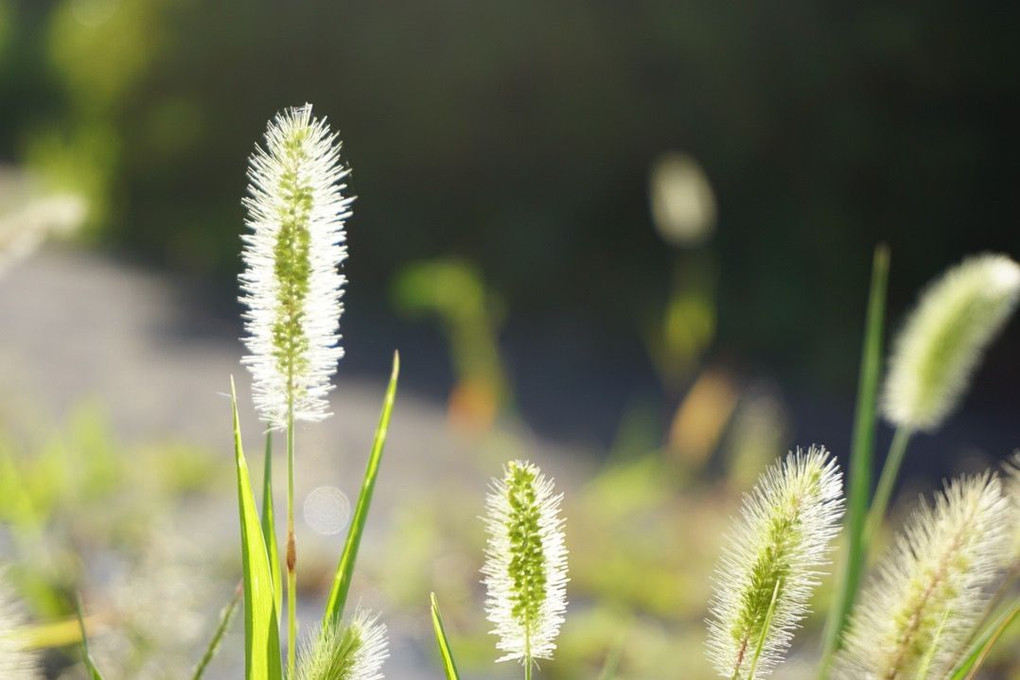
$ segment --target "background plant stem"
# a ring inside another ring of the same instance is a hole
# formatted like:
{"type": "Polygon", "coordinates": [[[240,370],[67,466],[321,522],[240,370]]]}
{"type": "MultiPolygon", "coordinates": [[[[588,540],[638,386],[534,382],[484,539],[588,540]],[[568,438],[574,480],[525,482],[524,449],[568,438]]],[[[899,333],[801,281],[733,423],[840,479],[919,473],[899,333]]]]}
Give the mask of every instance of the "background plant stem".
{"type": "Polygon", "coordinates": [[[882,357],[885,307],[890,255],[888,247],[882,244],[875,248],[858,382],[858,391],[847,483],[847,539],[837,575],[833,601],[826,624],[823,652],[818,671],[819,680],[826,680],[833,657],[840,646],[841,635],[846,623],[858,589],[865,556],[865,526],[871,489],[874,448],[874,435],[882,357]]]}
{"type": "Polygon", "coordinates": [[[885,516],[899,470],[902,464],[912,431],[906,428],[900,427],[895,432],[875,493],[866,523],[862,551],[862,560],[866,558],[869,547],[885,516]]]}

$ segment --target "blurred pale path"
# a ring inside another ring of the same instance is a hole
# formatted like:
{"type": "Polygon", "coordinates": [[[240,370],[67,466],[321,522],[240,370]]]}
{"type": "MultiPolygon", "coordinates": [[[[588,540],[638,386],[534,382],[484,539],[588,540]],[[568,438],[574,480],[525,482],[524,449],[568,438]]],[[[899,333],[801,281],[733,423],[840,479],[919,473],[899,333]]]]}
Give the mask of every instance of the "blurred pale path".
{"type": "MultiPolygon", "coordinates": [[[[82,401],[98,401],[109,417],[117,437],[124,441],[173,441],[220,453],[225,472],[230,470],[232,458],[227,392],[231,373],[238,382],[246,447],[252,467],[261,464],[262,431],[250,406],[248,373],[241,365],[240,324],[220,319],[208,311],[204,293],[183,282],[169,279],[97,255],[49,250],[10,269],[0,281],[0,413],[5,420],[49,426],[60,423],[82,401]]],[[[503,435],[491,434],[487,445],[449,430],[444,406],[404,390],[400,392],[362,550],[364,561],[376,560],[396,503],[438,489],[479,497],[478,513],[488,477],[498,472],[503,457],[493,454],[491,441],[503,435]]],[[[297,492],[299,500],[323,485],[336,486],[351,500],[356,497],[378,415],[389,365],[379,365],[376,378],[346,379],[342,362],[332,401],[334,416],[322,424],[307,425],[298,432],[297,492]]],[[[410,679],[431,677],[433,646],[427,616],[426,593],[422,593],[420,611],[392,611],[384,591],[356,579],[352,598],[379,610],[391,628],[391,656],[386,675],[410,679]]],[[[581,477],[581,457],[543,442],[512,425],[505,457],[524,456],[541,463],[567,492],[581,477]]],[[[238,540],[232,490],[226,487],[215,511],[179,518],[198,544],[215,546],[238,540]]],[[[336,563],[342,535],[325,536],[306,524],[299,525],[299,544],[308,562],[336,563]]],[[[302,616],[307,631],[321,610],[322,593],[310,592],[302,616]]],[[[239,645],[237,625],[226,646],[239,645]]],[[[211,602],[205,616],[212,616],[222,603],[211,602]]],[[[416,358],[404,352],[401,362],[406,366],[416,358]]]]}

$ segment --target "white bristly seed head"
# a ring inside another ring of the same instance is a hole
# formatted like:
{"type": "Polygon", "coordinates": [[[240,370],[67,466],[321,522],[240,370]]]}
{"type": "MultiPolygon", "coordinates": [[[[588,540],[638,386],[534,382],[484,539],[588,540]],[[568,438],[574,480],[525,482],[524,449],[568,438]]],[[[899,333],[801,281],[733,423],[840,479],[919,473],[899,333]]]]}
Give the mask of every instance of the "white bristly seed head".
{"type": "Polygon", "coordinates": [[[38,664],[34,653],[25,649],[12,637],[24,624],[23,615],[14,598],[7,583],[6,574],[0,569],[0,678],[7,680],[36,680],[41,677],[38,670],[38,664]]]}
{"type": "Polygon", "coordinates": [[[1012,556],[1011,508],[997,476],[986,474],[952,480],[935,498],[934,507],[922,501],[891,550],[880,563],[876,577],[862,593],[859,603],[852,615],[844,646],[836,661],[836,677],[846,680],[865,678],[891,680],[916,678],[921,665],[928,662],[926,678],[944,678],[987,606],[993,586],[1012,556]]]}
{"type": "Polygon", "coordinates": [[[343,349],[339,344],[339,318],[343,310],[341,300],[345,279],[338,268],[346,257],[344,221],[349,215],[350,199],[342,195],[346,185],[340,182],[349,171],[339,161],[340,143],[323,119],[313,119],[311,104],[282,111],[269,123],[265,136],[265,148],[258,147],[249,160],[248,195],[243,202],[247,214],[243,253],[244,270],[240,276],[248,354],[242,361],[252,372],[255,404],[262,420],[273,429],[285,428],[290,410],[295,420],[316,421],[329,416],[327,397],[343,349]]]}
{"type": "Polygon", "coordinates": [[[384,677],[381,671],[384,660],[388,657],[386,625],[378,622],[377,617],[359,609],[348,624],[340,622],[326,623],[310,643],[304,646],[302,656],[296,672],[296,680],[380,680],[384,677]]]}
{"type": "Polygon", "coordinates": [[[740,517],[731,531],[715,572],[715,593],[710,605],[708,655],[720,677],[747,680],[767,676],[782,659],[791,642],[795,630],[808,611],[808,599],[819,582],[822,567],[827,565],[843,512],[842,476],[835,461],[824,448],[812,446],[806,454],[799,449],[765,471],[751,493],[744,496],[740,517]],[[773,611],[770,625],[764,630],[770,607],[773,611]],[[760,640],[764,640],[760,654],[755,658],[760,640]]]}
{"type": "Polygon", "coordinates": [[[1004,255],[986,254],[968,258],[947,272],[928,287],[898,336],[884,389],[883,409],[888,421],[911,430],[935,430],[956,407],[984,350],[1008,319],[1020,295],[1020,265],[1004,255]]]}
{"type": "Polygon", "coordinates": [[[489,534],[485,564],[482,570],[487,591],[486,612],[490,621],[495,627],[491,632],[498,637],[497,648],[505,654],[498,661],[517,660],[526,665],[534,663],[536,659],[550,659],[556,647],[555,640],[566,611],[567,555],[563,528],[564,520],[558,515],[562,494],[555,495],[552,480],[546,478],[537,467],[527,462],[513,461],[506,464],[503,480],[493,480],[486,502],[486,526],[489,534]]]}
{"type": "Polygon", "coordinates": [[[1013,568],[1020,569],[1020,451],[1016,451],[1010,460],[1005,464],[1006,476],[1004,486],[1006,494],[1012,504],[1013,526],[1013,568]]]}

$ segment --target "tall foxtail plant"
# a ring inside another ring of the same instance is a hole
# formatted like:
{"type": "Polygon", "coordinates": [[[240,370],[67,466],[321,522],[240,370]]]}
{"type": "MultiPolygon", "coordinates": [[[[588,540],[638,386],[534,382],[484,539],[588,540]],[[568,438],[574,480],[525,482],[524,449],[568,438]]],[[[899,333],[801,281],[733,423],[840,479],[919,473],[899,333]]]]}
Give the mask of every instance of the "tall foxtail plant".
{"type": "Polygon", "coordinates": [[[286,429],[288,464],[286,566],[287,574],[288,674],[294,676],[296,652],[296,550],[294,530],[294,455],[295,421],[318,421],[329,415],[326,396],[332,388],[331,379],[343,354],[339,332],[344,277],[338,268],[346,257],[344,221],[349,216],[350,198],[344,197],[342,179],[349,171],[340,164],[340,145],[324,119],[313,119],[311,105],[285,110],[269,123],[265,136],[265,148],[257,147],[250,159],[248,195],[244,200],[249,232],[244,235],[242,285],[247,348],[250,352],[242,361],[251,369],[255,402],[261,418],[271,430],[286,429]]]}

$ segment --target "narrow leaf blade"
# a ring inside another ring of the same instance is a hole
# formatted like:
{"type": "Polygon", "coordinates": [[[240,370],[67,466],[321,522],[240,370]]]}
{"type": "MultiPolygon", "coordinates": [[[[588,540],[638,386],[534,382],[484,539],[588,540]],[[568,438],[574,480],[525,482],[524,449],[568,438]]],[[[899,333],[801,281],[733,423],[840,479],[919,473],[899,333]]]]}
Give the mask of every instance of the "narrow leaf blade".
{"type": "Polygon", "coordinates": [[[276,612],[282,612],[283,584],[281,580],[281,570],[277,537],[275,527],[275,519],[272,485],[272,433],[267,431],[264,458],[261,521],[263,536],[266,543],[273,583],[276,612]]]}
{"type": "Polygon", "coordinates": [[[201,680],[208,666],[216,655],[224,636],[229,629],[243,594],[243,585],[239,583],[234,595],[220,614],[220,620],[212,636],[202,657],[194,669],[191,680],[201,680]]]}
{"type": "Polygon", "coordinates": [[[459,680],[459,676],[453,659],[452,654],[445,632],[440,611],[435,593],[430,593],[431,611],[431,616],[438,647],[442,661],[447,680],[459,680]]]}
{"type": "Polygon", "coordinates": [[[820,665],[819,678],[826,678],[834,654],[839,648],[841,636],[858,590],[867,547],[864,543],[865,524],[868,512],[874,451],[874,437],[878,394],[882,360],[885,308],[890,256],[888,247],[883,244],[875,248],[859,377],[859,383],[849,467],[847,510],[847,541],[838,572],[833,601],[826,624],[823,656],[820,665]]]}
{"type": "Polygon", "coordinates": [[[81,645],[83,660],[89,680],[103,680],[103,677],[94,662],[89,651],[88,642],[88,638],[84,619],[83,608],[80,597],[77,599],[77,613],[78,621],[81,633],[81,645]]]}
{"type": "Polygon", "coordinates": [[[231,379],[231,402],[233,414],[233,425],[242,549],[244,597],[246,670],[246,680],[282,680],[281,654],[275,604],[274,587],[268,554],[252,490],[248,466],[244,456],[241,439],[235,387],[231,379]]]}
{"type": "Polygon", "coordinates": [[[1011,606],[1011,608],[985,628],[977,637],[969,649],[966,655],[957,666],[949,677],[949,680],[971,680],[980,668],[991,649],[1002,635],[1017,618],[1020,613],[1020,599],[1011,606]]]}
{"type": "Polygon", "coordinates": [[[603,667],[598,677],[598,680],[613,680],[616,676],[623,655],[626,639],[625,634],[621,632],[616,642],[610,650],[606,657],[603,667]]]}
{"type": "Polygon", "coordinates": [[[391,374],[365,475],[342,555],[340,559],[328,599],[324,617],[325,621],[340,621],[348,594],[359,547],[374,489],[376,479],[388,432],[390,419],[395,400],[400,365],[399,354],[395,352],[391,374]]]}

